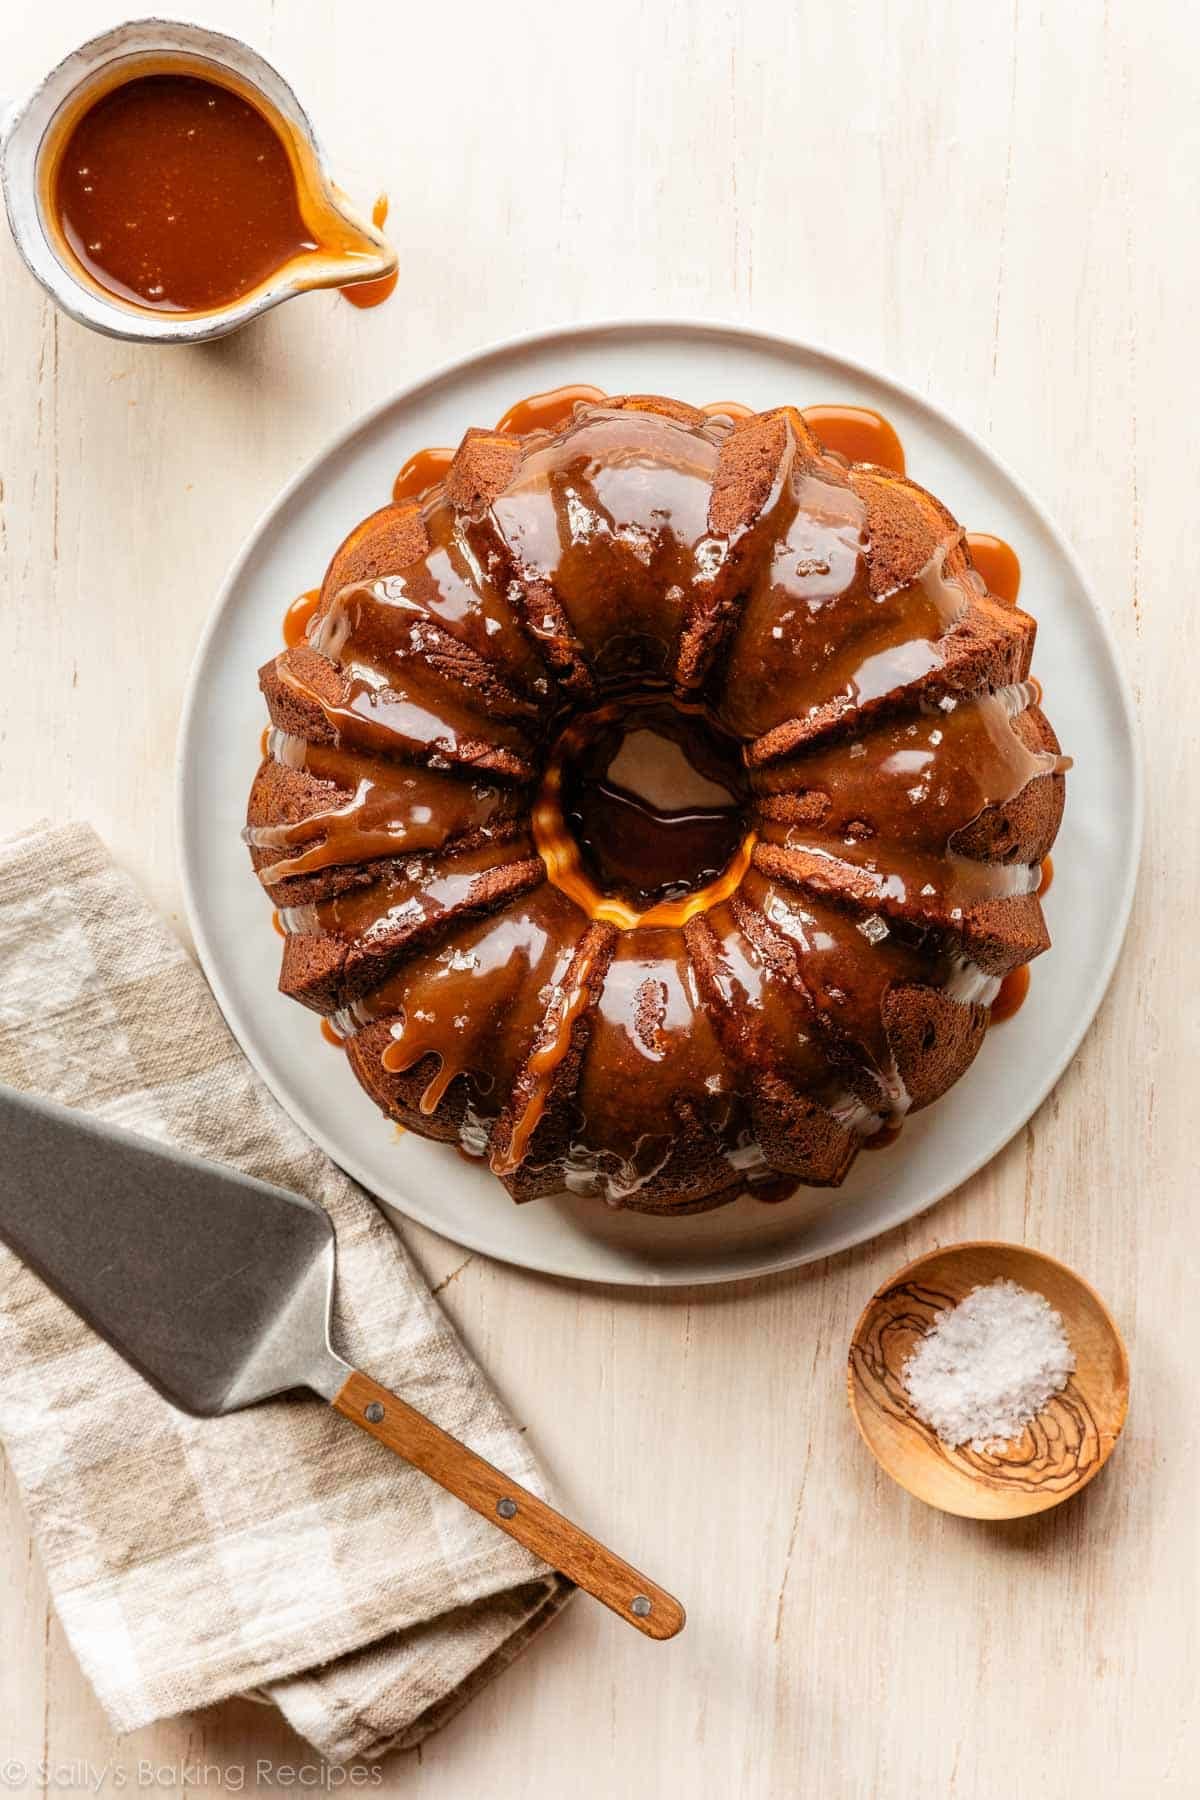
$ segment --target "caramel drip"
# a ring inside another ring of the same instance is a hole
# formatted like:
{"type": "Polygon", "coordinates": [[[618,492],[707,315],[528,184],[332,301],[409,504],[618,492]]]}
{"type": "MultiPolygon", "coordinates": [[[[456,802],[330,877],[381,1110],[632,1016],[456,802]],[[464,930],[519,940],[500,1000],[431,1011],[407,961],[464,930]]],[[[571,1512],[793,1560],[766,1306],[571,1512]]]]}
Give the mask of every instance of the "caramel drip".
{"type": "MultiPolygon", "coordinates": [[[[842,1082],[833,1075],[822,1042],[812,994],[805,977],[810,956],[830,956],[836,945],[845,953],[853,924],[822,907],[801,910],[776,895],[776,889],[755,871],[750,871],[736,898],[713,909],[706,918],[716,952],[707,971],[706,995],[728,1019],[727,1028],[755,1067],[781,1070],[807,1092],[820,1095],[831,1110],[853,1111],[842,1082]],[[746,902],[774,907],[786,923],[795,924],[790,943],[780,929],[761,931],[757,941],[743,929],[746,902]]],[[[840,973],[833,974],[825,985],[837,991],[840,973]]]]}
{"type": "Polygon", "coordinates": [[[490,1166],[497,1175],[511,1174],[524,1162],[532,1137],[543,1116],[555,1078],[569,1050],[575,1025],[587,1007],[591,996],[589,983],[597,960],[597,952],[593,947],[582,951],[569,976],[570,986],[556,990],[548,1005],[546,1013],[546,1033],[529,1058],[525,1072],[531,1086],[512,1125],[507,1149],[493,1155],[490,1166]]]}
{"type": "MultiPolygon", "coordinates": [[[[346,286],[340,290],[342,297],[359,309],[373,308],[385,302],[395,290],[400,275],[397,268],[377,279],[346,286]]],[[[382,229],[388,216],[389,206],[387,194],[380,194],[375,201],[372,212],[373,222],[377,229],[382,229]]]]}
{"type": "Polygon", "coordinates": [[[801,1184],[797,1176],[790,1174],[777,1174],[762,1179],[752,1178],[747,1182],[746,1190],[752,1198],[761,1203],[770,1205],[779,1204],[791,1198],[801,1184]]]}
{"type": "Polygon", "coordinates": [[[285,646],[293,649],[305,641],[310,623],[319,605],[321,593],[320,588],[315,588],[300,595],[288,608],[284,616],[282,633],[285,646]]]}
{"type": "Polygon", "coordinates": [[[1003,808],[1033,781],[1064,771],[1070,759],[1028,749],[1012,725],[1032,696],[1028,685],[962,701],[948,710],[936,706],[876,726],[864,737],[817,744],[798,756],[755,772],[753,783],[765,816],[758,827],[764,841],[806,856],[815,882],[913,917],[952,921],[976,901],[1036,892],[1038,874],[1027,865],[979,860],[956,852],[953,839],[990,807],[1003,808]]]}
{"type": "Polygon", "coordinates": [[[385,1072],[401,1075],[432,1055],[439,1059],[438,1070],[425,1084],[418,1103],[423,1116],[432,1115],[458,1076],[470,1077],[471,1107],[493,1119],[503,1107],[545,1014],[544,997],[563,983],[583,924],[578,912],[550,887],[544,886],[484,919],[459,926],[438,947],[414,955],[396,972],[350,1009],[354,1025],[391,1017],[391,1039],[380,1056],[385,1072]]]}
{"type": "MultiPolygon", "coordinates": [[[[342,745],[362,751],[407,756],[430,752],[457,762],[476,763],[487,745],[524,755],[529,749],[528,740],[515,728],[489,714],[485,702],[423,663],[410,624],[392,658],[380,646],[373,660],[348,638],[341,648],[342,696],[336,701],[316,692],[285,660],[276,664],[280,684],[295,693],[305,707],[317,709],[342,745]]],[[[322,628],[339,621],[333,608],[322,618],[322,628]]]]}
{"type": "Polygon", "coordinates": [[[1031,980],[1030,970],[1028,964],[1021,964],[1003,977],[999,990],[991,1006],[991,1025],[1005,1022],[1016,1014],[1024,1003],[1029,991],[1031,980]]]}
{"type": "MultiPolygon", "coordinates": [[[[566,619],[574,644],[600,685],[664,682],[673,677],[685,618],[719,574],[727,553],[725,541],[709,533],[708,514],[719,440],[664,416],[597,409],[581,415],[561,437],[530,447],[513,482],[491,503],[489,518],[505,555],[528,585],[548,585],[566,619]]],[[[553,616],[540,620],[534,598],[529,623],[551,636],[557,628],[553,616]]]]}
{"type": "Polygon", "coordinates": [[[454,449],[442,447],[420,449],[403,464],[393,483],[392,498],[394,505],[422,497],[434,486],[444,481],[454,459],[454,449]]]}
{"type": "MultiPolygon", "coordinates": [[[[344,665],[359,664],[394,682],[398,662],[423,657],[436,664],[444,679],[472,687],[471,700],[491,712],[535,714],[544,709],[550,686],[544,665],[514,613],[512,603],[472,545],[467,524],[437,488],[419,511],[408,509],[409,541],[397,550],[385,542],[379,554],[411,559],[367,580],[351,579],[337,586],[337,559],[325,586],[332,596],[312,639],[314,647],[344,665]],[[492,690],[481,698],[474,690],[482,677],[492,690]]],[[[398,514],[384,509],[384,533],[394,529],[398,514]]],[[[352,553],[343,566],[353,570],[356,560],[352,553]]]]}
{"type": "Polygon", "coordinates": [[[487,780],[469,782],[416,764],[401,764],[358,754],[343,747],[320,746],[277,732],[270,739],[271,754],[287,766],[304,769],[317,780],[333,783],[342,797],[294,822],[247,826],[244,840],[255,849],[281,851],[280,860],[260,869],[261,880],[270,883],[334,866],[438,848],[451,838],[486,829],[513,813],[513,796],[487,780]]]}
{"type": "Polygon", "coordinates": [[[969,600],[965,589],[946,575],[944,548],[937,551],[911,581],[880,594],[871,594],[866,554],[865,508],[853,491],[804,474],[795,493],[791,521],[747,597],[716,712],[723,726],[746,738],[757,738],[788,719],[815,716],[828,706],[848,715],[929,676],[944,665],[943,638],[964,614],[969,600]]]}
{"type": "Polygon", "coordinates": [[[851,463],[873,464],[903,475],[905,471],[904,451],[897,433],[889,421],[873,409],[841,405],[821,405],[804,408],[801,415],[825,448],[851,463]]]}
{"type": "Polygon", "coordinates": [[[259,740],[260,750],[260,757],[266,758],[268,751],[268,743],[272,727],[268,726],[262,729],[259,740]]]}
{"type": "Polygon", "coordinates": [[[710,418],[717,419],[728,418],[736,423],[752,419],[755,415],[752,409],[738,402],[715,402],[704,404],[699,410],[710,418]]]}
{"type": "Polygon", "coordinates": [[[1039,883],[1036,891],[1039,899],[1043,897],[1049,890],[1052,884],[1054,876],[1054,866],[1053,859],[1048,855],[1042,860],[1039,883]]]}
{"type": "Polygon", "coordinates": [[[523,435],[538,431],[559,431],[572,420],[576,406],[604,404],[606,396],[603,390],[587,384],[569,384],[527,397],[515,403],[502,416],[495,427],[498,435],[523,435]]]}
{"type": "MultiPolygon", "coordinates": [[[[905,471],[904,451],[897,433],[889,421],[874,409],[844,405],[818,405],[801,409],[800,415],[827,451],[850,463],[869,463],[903,475],[905,471]]],[[[752,409],[739,402],[717,402],[704,404],[700,409],[709,418],[728,418],[740,424],[757,416],[752,409]]]]}
{"type": "Polygon", "coordinates": [[[279,910],[272,910],[272,925],[277,934],[283,937],[288,935],[286,927],[281,918],[279,910]]]}
{"type": "Polygon", "coordinates": [[[455,509],[438,494],[423,509],[422,517],[427,545],[426,554],[417,564],[375,585],[380,602],[424,617],[468,646],[484,663],[493,664],[509,690],[523,698],[525,711],[545,709],[550,689],[546,669],[515,614],[510,599],[479,558],[455,509]]]}
{"type": "Polygon", "coordinates": [[[466,909],[487,904],[495,885],[486,879],[520,861],[533,859],[533,847],[523,836],[464,848],[451,844],[442,855],[422,853],[368,886],[352,888],[316,903],[286,910],[284,917],[288,931],[315,932],[351,943],[377,946],[391,941],[401,942],[466,909]]]}
{"type": "Polygon", "coordinates": [[[967,533],[965,540],[975,571],[983,580],[987,591],[1002,602],[1015,605],[1019,594],[1021,578],[1020,562],[1016,553],[1008,543],[994,535],[982,533],[967,533]]]}
{"type": "Polygon", "coordinates": [[[914,981],[947,990],[963,963],[953,949],[918,948],[889,931],[867,932],[857,915],[816,896],[794,890],[752,869],[732,906],[711,914],[708,921],[720,947],[719,997],[733,1017],[756,1020],[760,1053],[803,1092],[814,1096],[851,1131],[874,1130],[881,1115],[902,1116],[910,1100],[896,1065],[883,1011],[892,988],[914,981]],[[850,1052],[858,1069],[875,1083],[871,1106],[847,1092],[843,1073],[850,1052]]]}
{"type": "Polygon", "coordinates": [[[588,1045],[571,1111],[578,1119],[566,1164],[567,1185],[577,1193],[603,1193],[612,1204],[630,1199],[653,1180],[667,1181],[675,1170],[681,1189],[688,1179],[686,1154],[680,1166],[678,1146],[684,1136],[713,1145],[748,1143],[751,1136],[740,1070],[724,1051],[700,995],[684,933],[679,928],[655,926],[621,935],[589,1021],[588,1045]]]}
{"type": "Polygon", "coordinates": [[[325,1042],[332,1047],[339,1049],[345,1049],[345,1038],[334,1026],[328,1018],[321,1018],[320,1023],[321,1035],[325,1042]]]}

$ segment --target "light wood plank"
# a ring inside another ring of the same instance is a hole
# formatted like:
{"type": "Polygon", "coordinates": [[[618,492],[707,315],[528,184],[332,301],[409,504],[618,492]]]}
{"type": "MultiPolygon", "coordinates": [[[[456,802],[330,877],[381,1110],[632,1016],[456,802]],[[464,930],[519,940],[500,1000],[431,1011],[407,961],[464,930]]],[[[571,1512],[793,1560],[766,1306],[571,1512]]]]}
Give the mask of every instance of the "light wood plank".
{"type": "MultiPolygon", "coordinates": [[[[187,664],[213,591],[253,518],[325,436],[394,387],[479,342],[557,320],[648,312],[732,316],[826,341],[894,371],[979,429],[1047,502],[1084,557],[1144,702],[1151,830],[1133,931],[1112,992],[1070,1071],[1019,1141],[930,1216],[825,1266],[726,1290],[650,1296],[585,1291],[489,1264],[414,1228],[410,1237],[451,1315],[554,1470],[564,1507],[659,1574],[688,1604],[688,1631],[664,1649],[583,1604],[422,1752],[386,1763],[381,1791],[426,1794],[645,1796],[1173,1795],[1197,1792],[1194,1303],[1196,948],[1197,619],[1191,503],[1200,448],[1193,375],[1200,154],[1200,26],[1171,0],[1000,7],[856,4],[567,8],[464,0],[454,9],[208,0],[205,18],[254,38],[292,74],[353,194],[388,189],[403,264],[400,298],[373,315],[315,296],[210,349],[153,353],[99,339],[58,318],[3,242],[0,324],[4,660],[0,668],[0,829],[50,814],[90,816],[159,906],[180,924],[171,830],[173,742],[187,664]],[[1100,1288],[1127,1336],[1134,1370],[1130,1426],[1108,1472],[1062,1512],[995,1530],[930,1512],[889,1485],[856,1439],[843,1396],[843,1356],[860,1305],[886,1273],[933,1244],[986,1235],[1026,1240],[1066,1259],[1100,1288]]],[[[115,1740],[64,1646],[7,1476],[0,1554],[0,1756],[101,1766],[213,1762],[229,1772],[306,1756],[272,1712],[242,1702],[115,1740]]],[[[106,0],[10,1],[0,22],[0,81],[13,91],[113,14],[106,0]]]]}

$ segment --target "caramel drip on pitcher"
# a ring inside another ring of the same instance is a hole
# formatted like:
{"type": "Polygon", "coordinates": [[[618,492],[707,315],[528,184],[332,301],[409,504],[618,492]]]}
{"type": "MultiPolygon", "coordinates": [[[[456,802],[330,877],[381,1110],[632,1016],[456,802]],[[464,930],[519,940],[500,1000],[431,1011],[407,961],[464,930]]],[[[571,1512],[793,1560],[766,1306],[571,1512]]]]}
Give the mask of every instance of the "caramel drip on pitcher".
{"type": "MultiPolygon", "coordinates": [[[[346,286],[340,290],[342,297],[359,309],[371,309],[381,304],[389,298],[397,286],[399,274],[398,268],[377,279],[346,286]]],[[[377,229],[382,229],[388,216],[389,206],[387,194],[380,194],[375,201],[372,212],[372,221],[377,229]]]]}

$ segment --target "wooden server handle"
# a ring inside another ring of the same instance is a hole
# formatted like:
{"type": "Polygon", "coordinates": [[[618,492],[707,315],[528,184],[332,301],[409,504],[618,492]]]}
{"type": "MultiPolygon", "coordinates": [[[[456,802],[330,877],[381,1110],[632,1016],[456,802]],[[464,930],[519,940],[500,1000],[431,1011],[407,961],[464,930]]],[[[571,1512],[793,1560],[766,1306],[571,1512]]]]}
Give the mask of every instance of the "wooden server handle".
{"type": "Polygon", "coordinates": [[[675,1636],[684,1626],[685,1612],[677,1600],[545,1503],[368,1376],[354,1370],[333,1399],[335,1409],[617,1613],[625,1621],[652,1639],[664,1640],[675,1636]]]}

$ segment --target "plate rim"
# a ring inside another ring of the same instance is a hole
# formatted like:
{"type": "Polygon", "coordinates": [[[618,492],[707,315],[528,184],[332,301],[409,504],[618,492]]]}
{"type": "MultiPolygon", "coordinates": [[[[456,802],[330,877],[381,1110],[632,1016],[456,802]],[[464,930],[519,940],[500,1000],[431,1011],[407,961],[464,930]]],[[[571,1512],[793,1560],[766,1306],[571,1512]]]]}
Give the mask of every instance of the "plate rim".
{"type": "Polygon", "coordinates": [[[1074,547],[1042,502],[978,433],[904,381],[870,363],[819,341],[736,321],[666,315],[561,323],[493,340],[447,360],[379,400],[318,446],[260,513],[246,533],[211,604],[188,668],[175,743],[173,833],[184,911],[200,966],[232,1037],[278,1104],[339,1168],[387,1212],[399,1213],[448,1241],[507,1265],[588,1286],[646,1289],[712,1286],[779,1273],[842,1254],[924,1214],[984,1168],[1041,1108],[1070,1065],[1107,995],[1128,931],[1139,875],[1145,824],[1145,766],[1143,738],[1132,687],[1115,634],[1074,547]],[[456,1227],[453,1235],[418,1202],[384,1199],[325,1136],[298,1118],[288,1098],[243,1039],[232,1019],[236,1012],[201,917],[198,874],[193,870],[186,823],[192,772],[187,753],[209,653],[248,563],[274,522],[322,465],[338,456],[388,414],[463,373],[529,350],[624,335],[727,339],[777,352],[820,360],[891,389],[938,426],[962,437],[979,456],[998,470],[1043,528],[1075,578],[1106,650],[1123,719],[1129,754],[1130,792],[1129,849],[1106,952],[1087,1003],[1053,1055],[1032,1104],[1018,1123],[982,1141],[978,1157],[904,1216],[874,1230],[850,1230],[815,1251],[767,1251],[732,1268],[695,1271],[683,1265],[678,1279],[660,1270],[625,1268],[600,1275],[564,1270],[561,1264],[535,1254],[508,1254],[456,1227]]]}

